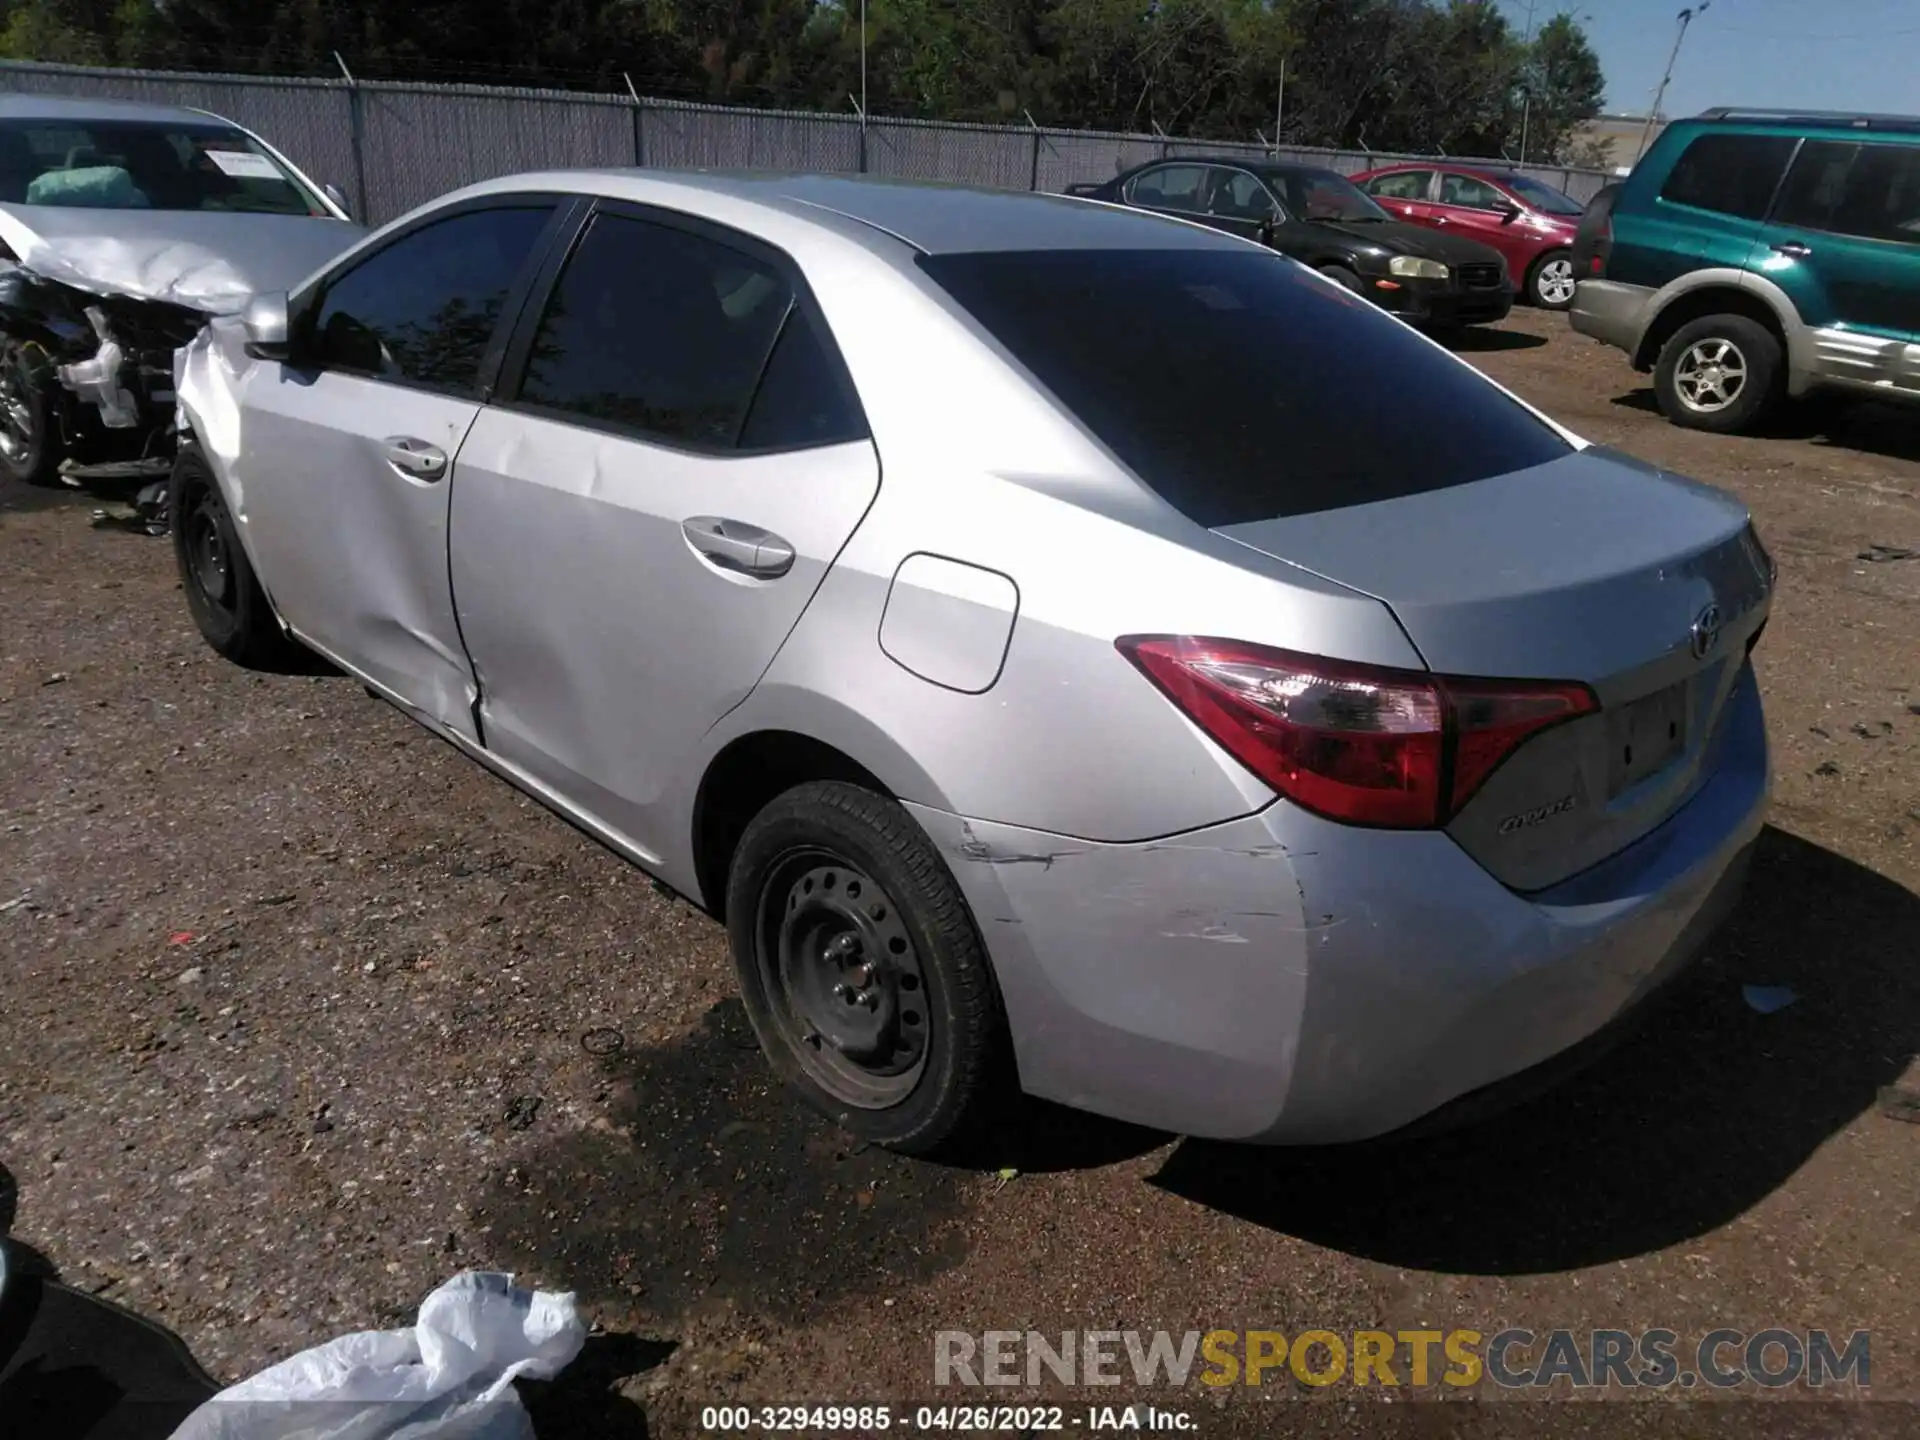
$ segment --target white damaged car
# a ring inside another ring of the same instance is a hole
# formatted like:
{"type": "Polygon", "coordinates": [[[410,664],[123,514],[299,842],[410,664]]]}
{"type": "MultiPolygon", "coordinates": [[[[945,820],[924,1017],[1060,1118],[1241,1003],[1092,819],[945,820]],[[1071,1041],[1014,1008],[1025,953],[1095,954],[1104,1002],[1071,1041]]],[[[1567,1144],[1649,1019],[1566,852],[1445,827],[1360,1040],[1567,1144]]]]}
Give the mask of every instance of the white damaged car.
{"type": "Polygon", "coordinates": [[[0,474],[28,484],[49,484],[67,461],[80,465],[171,460],[174,426],[173,355],[212,315],[239,311],[254,292],[284,290],[362,237],[337,190],[316,185],[264,140],[230,121],[205,112],[101,100],[15,94],[0,96],[0,474]]]}

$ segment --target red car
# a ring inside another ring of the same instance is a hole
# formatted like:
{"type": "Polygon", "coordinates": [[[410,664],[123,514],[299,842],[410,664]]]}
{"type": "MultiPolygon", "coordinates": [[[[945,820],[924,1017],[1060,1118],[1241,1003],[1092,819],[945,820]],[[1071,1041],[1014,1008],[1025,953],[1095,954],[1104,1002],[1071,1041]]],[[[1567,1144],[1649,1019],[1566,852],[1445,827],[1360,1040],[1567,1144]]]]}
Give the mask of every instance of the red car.
{"type": "Polygon", "coordinates": [[[1564,311],[1573,303],[1575,283],[1570,250],[1585,206],[1561,191],[1534,178],[1513,171],[1489,168],[1412,163],[1378,168],[1351,176],[1352,181],[1394,215],[1419,225],[1469,236],[1501,251],[1513,276],[1522,277],[1519,296],[1535,306],[1564,311]]]}

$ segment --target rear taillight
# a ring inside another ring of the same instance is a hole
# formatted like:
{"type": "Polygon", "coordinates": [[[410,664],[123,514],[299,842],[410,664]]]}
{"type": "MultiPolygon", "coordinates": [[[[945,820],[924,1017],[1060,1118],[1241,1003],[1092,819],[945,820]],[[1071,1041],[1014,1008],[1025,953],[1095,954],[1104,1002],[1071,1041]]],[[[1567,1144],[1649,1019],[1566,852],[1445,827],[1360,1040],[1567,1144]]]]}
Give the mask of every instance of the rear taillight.
{"type": "Polygon", "coordinates": [[[1119,649],[1209,736],[1273,789],[1304,808],[1345,823],[1388,828],[1426,828],[1444,825],[1522,743],[1541,730],[1599,708],[1587,686],[1568,683],[1462,679],[1351,664],[1234,641],[1190,636],[1126,636],[1116,642],[1119,649]]]}

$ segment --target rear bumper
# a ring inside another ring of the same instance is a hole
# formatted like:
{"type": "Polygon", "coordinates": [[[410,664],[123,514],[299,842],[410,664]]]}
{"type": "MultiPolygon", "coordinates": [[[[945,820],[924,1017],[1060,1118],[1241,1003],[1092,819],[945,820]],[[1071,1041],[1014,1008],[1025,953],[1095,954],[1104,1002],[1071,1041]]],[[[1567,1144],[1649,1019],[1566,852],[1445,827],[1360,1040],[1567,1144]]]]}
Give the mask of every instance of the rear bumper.
{"type": "Polygon", "coordinates": [[[1184,1134],[1270,1143],[1328,1143],[1376,1138],[1575,1049],[1681,970],[1736,901],[1745,857],[1762,826],[1770,775],[1759,695],[1749,669],[1731,706],[1717,771],[1680,812],[1623,852],[1554,889],[1525,897],[1505,888],[1443,833],[1369,831],[1331,823],[1279,802],[1257,815],[1153,843],[1098,845],[911,807],[942,850],[969,900],[997,969],[1025,1089],[1067,1104],[1184,1134]]]}
{"type": "Polygon", "coordinates": [[[1575,331],[1632,355],[1636,352],[1646,329],[1647,303],[1653,292],[1647,288],[1601,279],[1584,279],[1577,282],[1575,298],[1569,312],[1569,321],[1575,331]]]}

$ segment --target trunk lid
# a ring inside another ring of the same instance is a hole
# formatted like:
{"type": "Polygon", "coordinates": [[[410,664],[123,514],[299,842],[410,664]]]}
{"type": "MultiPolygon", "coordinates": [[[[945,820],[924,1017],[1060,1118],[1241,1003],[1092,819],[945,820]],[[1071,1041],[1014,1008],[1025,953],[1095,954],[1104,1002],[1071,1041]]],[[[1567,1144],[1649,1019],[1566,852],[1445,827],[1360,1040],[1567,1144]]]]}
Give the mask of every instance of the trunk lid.
{"type": "Polygon", "coordinates": [[[1388,501],[1223,527],[1217,533],[1379,599],[1389,607],[1432,669],[1442,675],[1585,682],[1602,702],[1600,711],[1535,735],[1502,764],[1449,825],[1450,833],[1505,883],[1523,891],[1548,887],[1626,847],[1671,814],[1709,772],[1719,723],[1771,601],[1768,568],[1743,506],[1729,496],[1604,449],[1590,448],[1537,468],[1388,501]]]}

